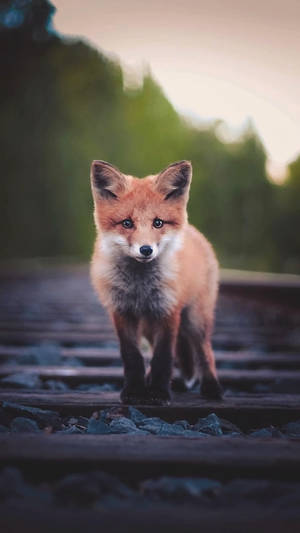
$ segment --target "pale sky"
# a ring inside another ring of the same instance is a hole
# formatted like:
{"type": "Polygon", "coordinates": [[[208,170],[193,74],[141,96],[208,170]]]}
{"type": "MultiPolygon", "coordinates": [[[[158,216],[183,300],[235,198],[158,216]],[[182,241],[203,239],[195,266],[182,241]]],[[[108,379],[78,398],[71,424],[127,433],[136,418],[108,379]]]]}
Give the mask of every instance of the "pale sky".
{"type": "Polygon", "coordinates": [[[133,72],[140,73],[148,67],[176,109],[180,112],[205,121],[224,119],[233,132],[238,132],[250,117],[268,152],[271,172],[275,175],[281,173],[285,165],[300,153],[300,0],[159,0],[63,0],[52,0],[57,9],[54,19],[54,27],[62,34],[82,37],[107,54],[118,58],[128,76],[133,72]]]}

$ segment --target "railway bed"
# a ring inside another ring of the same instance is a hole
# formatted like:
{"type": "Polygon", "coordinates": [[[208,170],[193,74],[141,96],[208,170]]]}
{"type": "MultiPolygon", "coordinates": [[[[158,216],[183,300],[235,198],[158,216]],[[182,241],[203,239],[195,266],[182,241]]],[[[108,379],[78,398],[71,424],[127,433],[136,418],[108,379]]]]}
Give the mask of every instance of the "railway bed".
{"type": "MultiPolygon", "coordinates": [[[[212,531],[248,532],[257,529],[265,532],[300,531],[300,283],[298,277],[224,274],[221,283],[214,338],[217,365],[224,392],[223,401],[209,401],[201,398],[199,385],[189,392],[184,391],[176,368],[174,373],[172,403],[167,406],[140,405],[133,409],[120,403],[119,392],[122,385],[122,369],[117,340],[108,318],[90,287],[87,266],[67,266],[0,273],[0,531],[77,531],[97,529],[103,531],[189,531],[193,528],[208,528],[212,531]]],[[[144,348],[145,362],[150,361],[146,343],[144,348]]]]}

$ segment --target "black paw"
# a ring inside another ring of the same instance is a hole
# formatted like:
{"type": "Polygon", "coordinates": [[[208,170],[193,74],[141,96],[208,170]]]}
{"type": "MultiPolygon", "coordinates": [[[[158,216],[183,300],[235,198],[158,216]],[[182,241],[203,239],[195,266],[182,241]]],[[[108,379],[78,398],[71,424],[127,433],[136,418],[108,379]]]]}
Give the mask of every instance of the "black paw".
{"type": "Polygon", "coordinates": [[[176,377],[176,378],[172,380],[172,385],[171,383],[172,389],[172,391],[180,393],[185,392],[188,390],[188,389],[183,378],[181,377],[176,377]]]}
{"type": "Polygon", "coordinates": [[[147,396],[146,401],[147,405],[159,405],[163,406],[165,405],[169,405],[171,401],[171,395],[168,389],[160,389],[152,387],[147,388],[147,396]]]}
{"type": "Polygon", "coordinates": [[[223,390],[218,380],[214,379],[203,379],[201,386],[201,396],[207,399],[218,400],[222,400],[223,396],[223,390]]]}
{"type": "Polygon", "coordinates": [[[134,387],[136,388],[125,386],[122,390],[120,396],[122,403],[126,404],[135,405],[142,405],[146,403],[147,397],[147,391],[145,387],[134,387]]]}

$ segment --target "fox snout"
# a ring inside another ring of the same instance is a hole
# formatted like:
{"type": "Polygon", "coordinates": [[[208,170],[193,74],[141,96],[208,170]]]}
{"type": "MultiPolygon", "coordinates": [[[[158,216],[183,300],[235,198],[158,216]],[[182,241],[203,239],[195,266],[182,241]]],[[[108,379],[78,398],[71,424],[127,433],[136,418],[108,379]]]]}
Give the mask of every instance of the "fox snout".
{"type": "Polygon", "coordinates": [[[130,256],[140,262],[148,262],[152,261],[155,257],[157,257],[159,251],[158,248],[158,243],[144,244],[140,245],[139,243],[134,243],[130,248],[130,256]]]}
{"type": "Polygon", "coordinates": [[[151,246],[147,245],[144,245],[140,247],[140,253],[146,257],[147,259],[153,252],[153,248],[151,246]]]}

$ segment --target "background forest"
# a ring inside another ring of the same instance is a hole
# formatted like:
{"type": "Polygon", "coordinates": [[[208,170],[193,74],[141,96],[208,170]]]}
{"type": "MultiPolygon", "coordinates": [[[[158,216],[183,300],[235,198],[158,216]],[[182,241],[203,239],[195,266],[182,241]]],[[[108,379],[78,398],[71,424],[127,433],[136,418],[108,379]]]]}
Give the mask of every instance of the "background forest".
{"type": "Polygon", "coordinates": [[[265,168],[266,156],[262,143],[250,124],[237,143],[223,143],[218,136],[219,123],[203,128],[194,126],[176,112],[150,74],[146,74],[139,88],[124,88],[121,66],[78,39],[66,39],[52,31],[51,20],[56,8],[45,0],[0,1],[1,101],[0,107],[1,127],[1,180],[0,201],[1,259],[13,259],[33,257],[69,257],[80,260],[90,258],[94,233],[89,177],[91,159],[103,159],[113,163],[126,173],[141,176],[157,172],[171,162],[181,159],[190,159],[195,167],[189,210],[190,221],[206,234],[213,244],[223,267],[300,273],[300,157],[289,166],[287,180],[280,186],[269,181],[265,168]]]}

